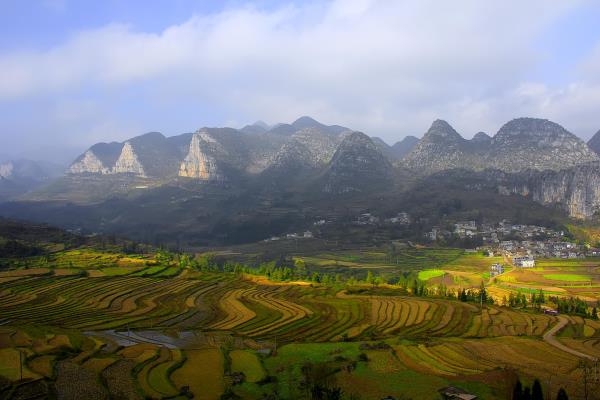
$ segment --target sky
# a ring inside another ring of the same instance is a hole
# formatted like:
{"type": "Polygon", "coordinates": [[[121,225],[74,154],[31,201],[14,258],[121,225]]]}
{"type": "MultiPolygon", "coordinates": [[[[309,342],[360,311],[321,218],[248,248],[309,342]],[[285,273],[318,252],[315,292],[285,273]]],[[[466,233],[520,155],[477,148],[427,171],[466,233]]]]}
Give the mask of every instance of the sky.
{"type": "Polygon", "coordinates": [[[505,122],[523,116],[546,118],[558,123],[587,141],[600,127],[600,2],[591,0],[489,0],[413,0],[263,1],[119,0],[0,0],[0,158],[28,158],[66,163],[95,142],[121,141],[152,130],[169,136],[192,131],[204,126],[240,127],[260,119],[269,123],[288,122],[306,114],[324,123],[342,125],[377,136],[392,144],[407,135],[422,136],[434,119],[445,119],[467,139],[482,130],[493,136],[505,122]]]}

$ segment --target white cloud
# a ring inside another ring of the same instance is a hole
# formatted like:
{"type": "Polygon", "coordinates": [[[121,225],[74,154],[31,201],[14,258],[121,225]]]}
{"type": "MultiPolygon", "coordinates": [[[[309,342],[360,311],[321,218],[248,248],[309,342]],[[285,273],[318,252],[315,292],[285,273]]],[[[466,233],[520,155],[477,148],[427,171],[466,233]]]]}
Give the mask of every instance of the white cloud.
{"type": "MultiPolygon", "coordinates": [[[[468,137],[481,129],[493,134],[507,119],[524,115],[542,116],[557,120],[571,129],[588,133],[596,121],[589,121],[600,105],[599,86],[589,86],[586,81],[600,65],[600,50],[588,60],[581,81],[563,88],[553,88],[542,82],[530,82],[529,73],[542,62],[543,55],[536,50],[536,42],[555,21],[577,5],[576,1],[523,1],[484,2],[473,0],[446,2],[427,0],[415,2],[402,1],[339,0],[324,4],[292,5],[266,11],[249,6],[227,9],[217,14],[193,17],[160,33],[137,32],[127,25],[111,25],[100,29],[80,32],[62,45],[44,51],[0,54],[0,101],[5,103],[54,94],[80,97],[85,90],[107,90],[117,97],[119,92],[141,87],[159,102],[196,102],[218,108],[224,116],[220,122],[261,119],[272,122],[287,121],[305,113],[329,123],[340,123],[392,141],[407,134],[422,134],[434,118],[446,118],[468,137]]],[[[141,114],[121,122],[122,126],[138,126],[141,114]]],[[[98,125],[98,117],[90,117],[90,132],[98,125]]],[[[214,124],[219,121],[198,121],[197,125],[214,124]]],[[[170,115],[164,118],[174,120],[182,116],[170,115]]]]}

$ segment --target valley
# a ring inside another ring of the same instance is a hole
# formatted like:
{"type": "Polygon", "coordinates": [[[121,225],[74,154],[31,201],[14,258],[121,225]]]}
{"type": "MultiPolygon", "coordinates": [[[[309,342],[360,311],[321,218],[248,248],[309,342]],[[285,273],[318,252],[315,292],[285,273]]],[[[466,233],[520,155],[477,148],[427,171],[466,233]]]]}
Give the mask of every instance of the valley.
{"type": "Polygon", "coordinates": [[[176,253],[130,242],[100,237],[87,238],[42,226],[28,226],[4,221],[3,232],[17,239],[20,256],[9,256],[4,235],[0,298],[1,396],[9,398],[55,395],[59,398],[82,397],[103,399],[116,396],[131,398],[194,398],[217,399],[223,395],[243,399],[259,399],[270,396],[301,398],[316,387],[338,388],[345,398],[404,398],[437,399],[441,388],[455,385],[486,399],[504,399],[517,377],[526,383],[539,378],[548,391],[564,387],[576,399],[581,393],[585,373],[579,367],[583,359],[592,367],[600,355],[600,325],[596,306],[600,300],[600,259],[539,259],[535,268],[508,267],[502,274],[490,279],[490,266],[504,259],[454,248],[404,247],[391,253],[389,247],[358,247],[324,251],[318,246],[306,253],[311,244],[269,256],[245,245],[196,254],[176,253]],[[544,312],[560,308],[560,315],[544,312]]]}
{"type": "Polygon", "coordinates": [[[146,1],[0,0],[0,380],[1,400],[600,400],[600,1],[448,1],[322,0],[146,1]]]}

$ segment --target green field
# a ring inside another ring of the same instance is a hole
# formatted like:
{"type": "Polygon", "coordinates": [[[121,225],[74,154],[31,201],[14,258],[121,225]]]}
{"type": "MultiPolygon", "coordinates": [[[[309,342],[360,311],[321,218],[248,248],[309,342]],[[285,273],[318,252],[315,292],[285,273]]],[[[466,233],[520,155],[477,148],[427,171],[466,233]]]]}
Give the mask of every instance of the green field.
{"type": "Polygon", "coordinates": [[[577,282],[587,281],[591,281],[591,278],[588,276],[576,274],[566,274],[562,273],[558,274],[559,273],[555,274],[545,274],[542,276],[546,279],[554,280],[558,281],[577,282]]]}
{"type": "Polygon", "coordinates": [[[446,273],[442,270],[432,269],[433,270],[429,270],[419,271],[418,275],[418,279],[425,281],[437,277],[442,276],[446,273]]]}

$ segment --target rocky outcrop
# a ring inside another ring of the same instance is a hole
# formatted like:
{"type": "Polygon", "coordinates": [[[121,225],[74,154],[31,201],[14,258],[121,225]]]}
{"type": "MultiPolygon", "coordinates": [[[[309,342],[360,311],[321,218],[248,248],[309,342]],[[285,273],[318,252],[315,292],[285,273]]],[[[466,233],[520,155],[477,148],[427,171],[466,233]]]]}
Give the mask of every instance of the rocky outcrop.
{"type": "Polygon", "coordinates": [[[424,174],[429,174],[445,170],[457,168],[463,168],[479,170],[485,167],[483,156],[480,152],[474,150],[470,143],[454,130],[446,121],[436,119],[421,140],[417,143],[409,154],[404,158],[403,163],[406,167],[424,174]]]}
{"type": "Polygon", "coordinates": [[[558,170],[576,165],[599,160],[598,156],[579,138],[556,123],[544,119],[526,118],[519,118],[506,123],[493,138],[490,151],[486,158],[488,167],[496,168],[504,171],[515,172],[529,169],[540,170],[558,170]]]}
{"type": "Polygon", "coordinates": [[[47,184],[51,180],[59,176],[64,173],[64,166],[42,161],[35,161],[24,159],[18,159],[0,163],[0,201],[2,201],[16,197],[47,184]]]}
{"type": "Polygon", "coordinates": [[[360,132],[352,132],[344,136],[323,176],[324,181],[323,192],[338,194],[369,191],[387,186],[392,182],[393,174],[393,167],[368,136],[360,132]]]}
{"type": "Polygon", "coordinates": [[[221,180],[223,177],[219,171],[215,157],[210,154],[223,153],[224,149],[216,140],[205,131],[199,131],[192,136],[188,153],[180,165],[179,172],[179,176],[207,181],[221,180]]]}
{"type": "Polygon", "coordinates": [[[88,150],[75,162],[68,168],[68,173],[75,174],[83,174],[87,173],[98,174],[106,174],[110,172],[110,169],[106,167],[100,159],[96,155],[92,150],[88,150]]]}
{"type": "Polygon", "coordinates": [[[502,194],[515,193],[529,198],[543,205],[551,205],[559,207],[566,211],[572,218],[586,219],[597,213],[600,209],[600,162],[593,162],[557,171],[547,170],[542,172],[530,171],[519,174],[508,174],[503,177],[498,184],[498,191],[502,194]]]}
{"type": "Polygon", "coordinates": [[[376,146],[379,151],[391,162],[397,161],[396,155],[394,154],[391,146],[387,144],[384,140],[378,137],[371,137],[371,139],[376,146]]]}
{"type": "Polygon", "coordinates": [[[587,143],[589,148],[595,152],[596,154],[600,155],[600,129],[587,143]]]}
{"type": "Polygon", "coordinates": [[[558,170],[572,166],[600,160],[583,141],[557,124],[547,120],[531,118],[519,118],[506,123],[491,140],[483,133],[479,133],[470,141],[463,139],[446,121],[436,120],[423,138],[407,156],[403,163],[409,168],[420,174],[429,174],[449,169],[462,168],[478,171],[491,168],[509,172],[516,172],[528,170],[558,170]]]}
{"type": "Polygon", "coordinates": [[[573,218],[584,219],[590,218],[600,211],[600,162],[592,162],[555,171],[551,170],[540,171],[532,170],[511,173],[494,169],[490,169],[482,171],[472,171],[461,169],[450,170],[431,175],[425,179],[431,178],[430,182],[438,181],[451,183],[465,191],[486,191],[493,192],[506,196],[515,194],[525,197],[542,205],[561,209],[573,218]]]}
{"type": "Polygon", "coordinates": [[[144,167],[140,162],[136,153],[133,147],[129,141],[124,143],[124,145],[120,155],[112,169],[112,174],[131,174],[139,176],[145,176],[144,167]]]}
{"type": "Polygon", "coordinates": [[[268,132],[279,135],[286,136],[291,136],[304,129],[311,128],[316,129],[328,135],[337,136],[346,131],[351,131],[348,128],[337,125],[325,125],[307,116],[302,116],[290,124],[282,124],[282,123],[274,125],[268,132]]]}
{"type": "Polygon", "coordinates": [[[261,134],[266,132],[269,128],[267,124],[261,121],[258,121],[253,124],[244,126],[244,127],[239,130],[242,132],[248,134],[254,134],[256,135],[261,134]]]}
{"type": "Polygon", "coordinates": [[[292,137],[292,142],[305,146],[308,151],[306,161],[312,165],[317,166],[326,164],[330,162],[334,154],[339,143],[339,140],[337,136],[331,136],[323,133],[323,131],[317,128],[304,128],[296,132],[292,137]]]}
{"type": "Polygon", "coordinates": [[[479,132],[475,134],[471,140],[472,143],[479,143],[490,144],[492,140],[492,139],[489,135],[484,132],[479,132]]]}
{"type": "Polygon", "coordinates": [[[330,135],[337,136],[344,132],[350,131],[351,130],[343,126],[335,125],[325,125],[319,122],[308,116],[302,116],[293,122],[291,125],[293,127],[298,131],[306,129],[315,129],[330,135]]]}
{"type": "Polygon", "coordinates": [[[12,162],[8,162],[0,164],[0,177],[3,178],[10,178],[12,175],[14,168],[14,166],[12,162]]]}
{"type": "Polygon", "coordinates": [[[306,171],[319,169],[325,167],[331,160],[341,140],[341,138],[326,131],[321,127],[313,127],[299,129],[279,150],[275,155],[265,174],[272,179],[283,178],[289,179],[290,175],[298,172],[302,170],[306,171]]]}
{"type": "Polygon", "coordinates": [[[416,146],[419,141],[417,137],[409,135],[405,137],[400,141],[396,142],[391,148],[394,155],[396,159],[400,160],[412,151],[412,149],[416,146]]]}
{"type": "Polygon", "coordinates": [[[111,174],[114,166],[121,153],[123,147],[122,143],[113,142],[111,143],[99,143],[92,146],[84,153],[75,160],[67,170],[67,174],[111,174]]]}

